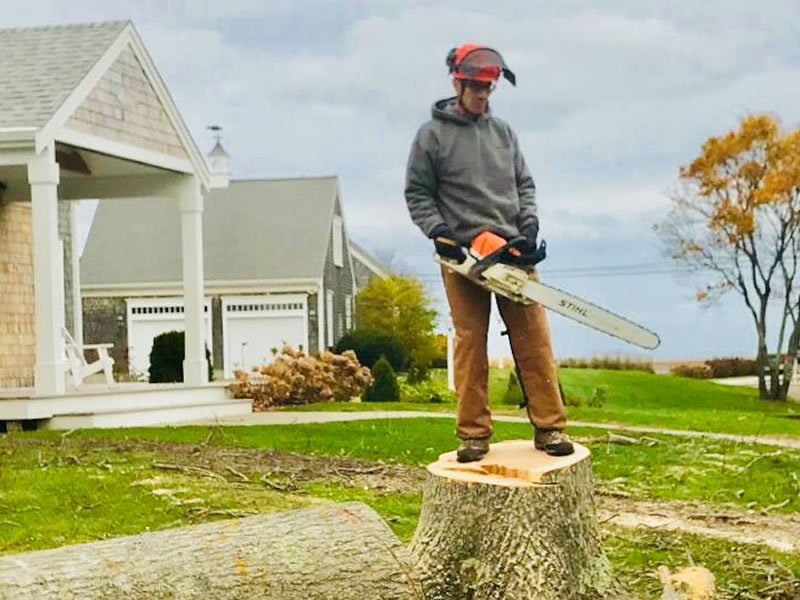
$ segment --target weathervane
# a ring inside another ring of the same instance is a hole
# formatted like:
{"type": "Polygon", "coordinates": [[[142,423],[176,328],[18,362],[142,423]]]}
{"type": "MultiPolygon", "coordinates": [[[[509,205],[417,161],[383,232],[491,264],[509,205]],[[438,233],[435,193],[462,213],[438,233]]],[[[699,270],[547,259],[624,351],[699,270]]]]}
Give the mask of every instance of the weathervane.
{"type": "Polygon", "coordinates": [[[214,124],[214,125],[207,126],[207,129],[212,131],[217,142],[220,142],[221,138],[221,135],[222,127],[218,125],[214,124]]]}

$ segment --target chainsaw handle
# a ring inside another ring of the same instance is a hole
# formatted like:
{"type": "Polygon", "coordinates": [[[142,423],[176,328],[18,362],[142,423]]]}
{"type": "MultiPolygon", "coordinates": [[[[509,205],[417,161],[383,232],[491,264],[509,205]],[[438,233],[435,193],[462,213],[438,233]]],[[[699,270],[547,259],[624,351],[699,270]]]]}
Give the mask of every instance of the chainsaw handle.
{"type": "Polygon", "coordinates": [[[534,266],[546,258],[546,243],[544,239],[533,253],[525,253],[527,242],[525,237],[520,236],[509,240],[507,243],[478,261],[470,267],[469,273],[471,277],[479,278],[486,269],[493,265],[500,263],[530,267],[534,266]]]}

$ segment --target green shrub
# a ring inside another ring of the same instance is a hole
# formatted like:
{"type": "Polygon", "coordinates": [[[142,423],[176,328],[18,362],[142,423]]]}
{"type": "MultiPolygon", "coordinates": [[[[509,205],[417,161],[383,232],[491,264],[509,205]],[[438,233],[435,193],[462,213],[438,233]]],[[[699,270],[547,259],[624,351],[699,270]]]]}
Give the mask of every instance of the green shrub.
{"type": "Polygon", "coordinates": [[[692,365],[680,364],[674,366],[670,369],[670,373],[677,376],[690,378],[703,379],[711,378],[712,374],[711,369],[706,365],[692,365]]]}
{"type": "MultiPolygon", "coordinates": [[[[185,333],[181,331],[171,331],[156,336],[153,341],[153,346],[150,354],[149,383],[183,382],[183,363],[185,356],[185,333]]],[[[206,346],[205,352],[208,368],[208,380],[213,382],[213,368],[209,351],[206,346]]]]}
{"type": "Polygon", "coordinates": [[[523,391],[516,375],[516,371],[512,369],[509,374],[508,382],[506,390],[502,400],[502,404],[507,405],[513,405],[520,406],[524,404],[524,398],[523,391]]]}
{"type": "Polygon", "coordinates": [[[592,395],[588,402],[588,406],[594,408],[602,408],[607,400],[608,392],[607,387],[599,386],[594,389],[592,395]]]}
{"type": "Polygon", "coordinates": [[[434,403],[455,402],[455,393],[447,388],[447,384],[430,379],[416,384],[410,384],[408,380],[399,382],[401,400],[408,402],[427,403],[434,403]]]}
{"type": "Polygon", "coordinates": [[[356,329],[344,335],[335,346],[335,353],[340,354],[347,350],[353,350],[361,365],[372,368],[382,356],[386,358],[395,371],[405,371],[409,358],[408,353],[398,338],[389,333],[373,329],[356,329]]]}
{"type": "Polygon", "coordinates": [[[388,360],[382,355],[371,370],[373,379],[373,383],[364,392],[362,400],[372,402],[388,402],[400,400],[400,391],[395,372],[388,360]]]}
{"type": "Polygon", "coordinates": [[[412,360],[407,372],[406,382],[413,385],[424,382],[430,379],[430,372],[427,366],[419,364],[412,360]]]}

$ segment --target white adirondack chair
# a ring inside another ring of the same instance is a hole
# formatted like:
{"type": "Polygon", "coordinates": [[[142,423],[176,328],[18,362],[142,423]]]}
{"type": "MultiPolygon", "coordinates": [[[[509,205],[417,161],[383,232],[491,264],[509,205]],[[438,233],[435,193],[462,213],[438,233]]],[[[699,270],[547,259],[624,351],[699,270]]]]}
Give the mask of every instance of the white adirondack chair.
{"type": "Polygon", "coordinates": [[[114,359],[108,354],[108,349],[114,346],[110,343],[78,345],[66,328],[62,328],[67,364],[67,370],[70,375],[73,386],[78,388],[88,376],[104,371],[106,383],[110,386],[115,384],[113,376],[113,369],[114,359]],[[85,357],[84,350],[96,350],[99,359],[89,363],[85,357]]]}

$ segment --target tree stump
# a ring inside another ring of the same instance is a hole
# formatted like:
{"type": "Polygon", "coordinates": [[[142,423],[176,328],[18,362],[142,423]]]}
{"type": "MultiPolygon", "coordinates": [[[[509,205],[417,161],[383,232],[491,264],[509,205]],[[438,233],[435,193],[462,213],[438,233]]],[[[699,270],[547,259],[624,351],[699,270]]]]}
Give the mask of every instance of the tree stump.
{"type": "Polygon", "coordinates": [[[577,443],[574,454],[564,457],[551,457],[535,449],[532,441],[509,441],[495,444],[481,461],[461,464],[456,461],[455,452],[445,454],[429,466],[420,518],[411,546],[416,575],[424,591],[426,600],[585,600],[604,597],[612,588],[611,568],[602,551],[593,500],[590,451],[577,443]]]}
{"type": "Polygon", "coordinates": [[[407,552],[382,519],[370,507],[357,503],[347,503],[217,522],[35,552],[0,557],[0,600],[12,599],[151,600],[173,599],[190,600],[351,600],[378,599],[407,600],[420,597],[411,578],[407,552]]]}

